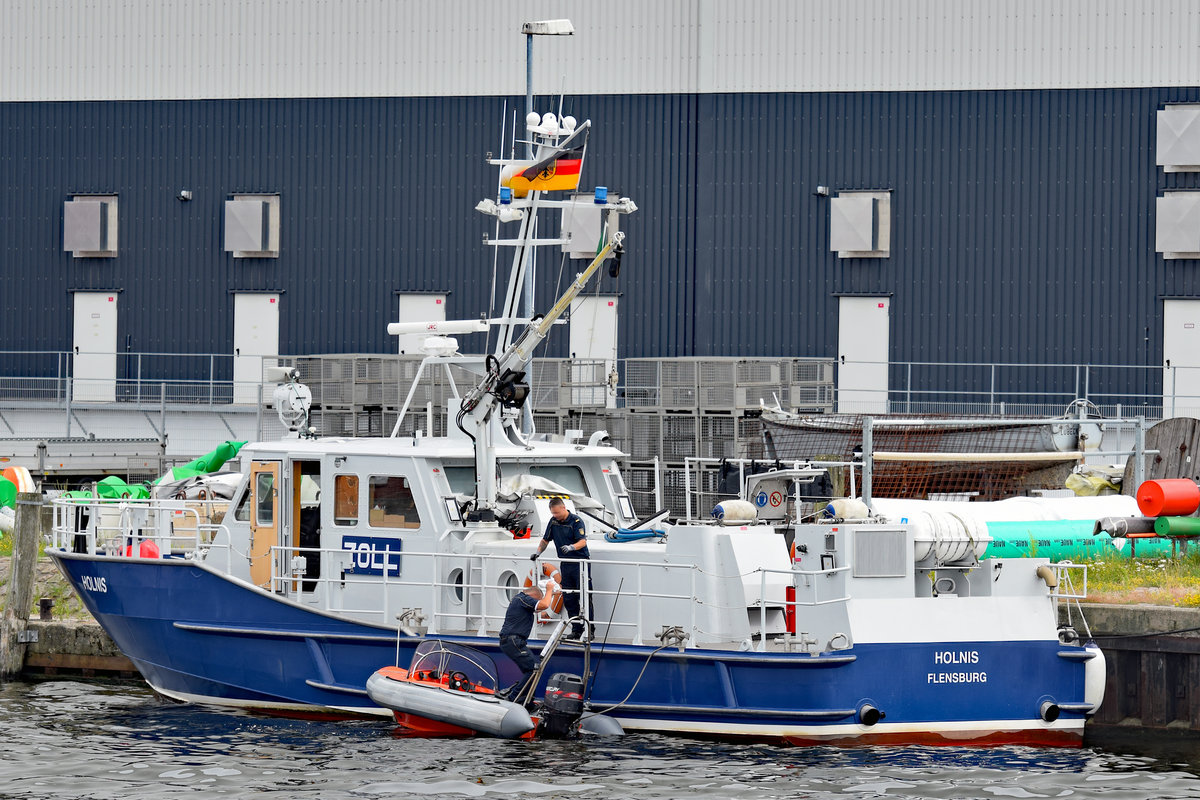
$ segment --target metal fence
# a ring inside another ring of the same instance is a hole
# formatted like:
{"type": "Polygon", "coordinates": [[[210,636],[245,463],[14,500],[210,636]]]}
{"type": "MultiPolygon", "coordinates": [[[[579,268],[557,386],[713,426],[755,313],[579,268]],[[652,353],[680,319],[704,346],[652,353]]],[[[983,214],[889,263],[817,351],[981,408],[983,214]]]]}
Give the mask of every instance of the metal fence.
{"type": "MultiPolygon", "coordinates": [[[[955,362],[838,363],[825,358],[638,358],[618,361],[614,375],[603,360],[536,359],[530,371],[533,404],[540,412],[566,414],[621,408],[657,414],[660,421],[641,424],[671,427],[664,441],[676,439],[674,427],[691,424],[672,420],[670,415],[717,412],[738,415],[769,405],[803,413],[899,413],[1034,416],[1057,415],[1076,398],[1087,398],[1107,416],[1141,415],[1152,419],[1200,413],[1200,368],[1135,365],[955,362]],[[854,386],[851,367],[874,369],[872,382],[854,386]]],[[[138,352],[110,354],[112,368],[100,378],[70,351],[0,351],[0,403],[69,406],[207,405],[212,406],[253,405],[262,385],[269,403],[271,382],[263,380],[267,367],[292,365],[312,390],[315,407],[348,414],[358,409],[399,409],[417,370],[421,357],[374,354],[259,357],[259,380],[236,382],[234,355],[138,352]]],[[[443,373],[433,370],[414,398],[414,407],[443,409],[451,393],[443,373]]],[[[475,381],[464,369],[455,379],[469,386],[475,381]]]]}

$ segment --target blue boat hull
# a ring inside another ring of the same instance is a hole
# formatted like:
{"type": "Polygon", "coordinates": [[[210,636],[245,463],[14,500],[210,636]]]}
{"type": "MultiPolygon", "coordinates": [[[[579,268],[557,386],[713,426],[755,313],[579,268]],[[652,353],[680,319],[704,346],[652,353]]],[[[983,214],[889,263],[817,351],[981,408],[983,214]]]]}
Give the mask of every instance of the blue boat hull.
{"type": "MultiPolygon", "coordinates": [[[[824,656],[620,645],[593,648],[591,665],[595,676],[591,702],[598,709],[617,706],[611,713],[627,728],[707,735],[809,742],[1073,745],[1081,741],[1085,714],[1085,668],[1079,648],[1066,648],[1053,641],[981,641],[965,643],[862,644],[824,656]],[[1038,709],[1047,701],[1065,707],[1057,722],[1043,722],[1038,709]],[[862,710],[871,706],[884,713],[877,725],[863,724],[862,710]]],[[[366,696],[366,681],[377,668],[392,663],[407,664],[419,637],[396,637],[394,629],[353,621],[292,603],[191,561],[96,557],[51,551],[91,612],[156,691],[176,699],[293,715],[336,714],[386,714],[366,696]]],[[[438,636],[486,651],[499,664],[501,682],[516,682],[520,672],[500,652],[495,638],[438,636]]],[[[583,673],[583,648],[568,643],[559,648],[546,672],[583,673]]]]}

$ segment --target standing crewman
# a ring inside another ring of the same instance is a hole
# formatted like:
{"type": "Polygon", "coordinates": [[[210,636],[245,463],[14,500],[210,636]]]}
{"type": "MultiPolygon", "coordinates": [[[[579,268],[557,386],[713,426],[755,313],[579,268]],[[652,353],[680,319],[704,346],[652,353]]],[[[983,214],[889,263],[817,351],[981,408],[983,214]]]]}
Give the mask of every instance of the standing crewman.
{"type": "Polygon", "coordinates": [[[550,607],[553,599],[552,592],[544,593],[536,584],[516,594],[510,602],[499,634],[500,650],[512,660],[522,672],[522,679],[503,693],[507,697],[516,698],[524,691],[530,678],[537,668],[538,662],[526,645],[531,633],[535,614],[550,607]]]}
{"type": "MultiPolygon", "coordinates": [[[[530,559],[536,560],[549,543],[553,542],[561,562],[562,588],[564,592],[564,604],[570,618],[576,619],[571,636],[576,639],[582,639],[583,625],[580,619],[581,598],[580,561],[590,559],[583,520],[579,516],[568,511],[562,498],[550,499],[549,508],[552,516],[536,552],[530,559]]],[[[586,592],[590,593],[593,586],[589,570],[586,592]]],[[[593,619],[590,601],[588,607],[588,620],[593,619]]]]}

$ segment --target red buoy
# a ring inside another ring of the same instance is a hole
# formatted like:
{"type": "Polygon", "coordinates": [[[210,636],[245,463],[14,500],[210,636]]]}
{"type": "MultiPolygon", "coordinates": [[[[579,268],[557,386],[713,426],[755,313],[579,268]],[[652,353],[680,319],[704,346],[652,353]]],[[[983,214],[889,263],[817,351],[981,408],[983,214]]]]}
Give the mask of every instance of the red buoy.
{"type": "MultiPolygon", "coordinates": [[[[140,542],[138,549],[138,554],[140,558],[156,559],[161,558],[161,552],[159,547],[155,542],[148,540],[144,540],[140,542]]],[[[133,548],[131,543],[125,547],[125,557],[131,557],[133,553],[133,548]]]]}
{"type": "Polygon", "coordinates": [[[1187,516],[1197,511],[1200,506],[1200,487],[1192,479],[1162,479],[1145,481],[1138,489],[1136,496],[1139,508],[1148,517],[1170,516],[1187,516]]]}

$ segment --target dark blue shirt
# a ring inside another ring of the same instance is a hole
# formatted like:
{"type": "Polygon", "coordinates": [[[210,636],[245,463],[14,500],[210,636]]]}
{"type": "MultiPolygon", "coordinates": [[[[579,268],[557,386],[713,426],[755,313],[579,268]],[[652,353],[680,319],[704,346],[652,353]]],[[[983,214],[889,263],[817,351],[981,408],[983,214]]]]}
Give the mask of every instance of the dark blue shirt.
{"type": "Polygon", "coordinates": [[[539,601],[524,592],[520,592],[510,601],[503,624],[499,632],[499,636],[516,635],[528,638],[532,630],[534,615],[539,601]]]}
{"type": "Polygon", "coordinates": [[[584,524],[580,517],[570,512],[564,521],[560,522],[552,517],[542,538],[554,545],[554,554],[563,559],[590,559],[590,554],[586,545],[577,551],[569,551],[565,555],[561,554],[561,548],[565,546],[572,546],[585,538],[584,524]]]}

